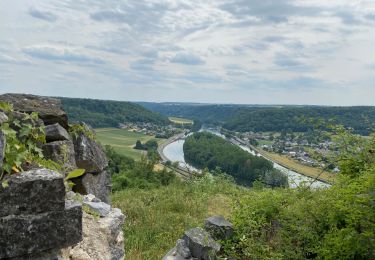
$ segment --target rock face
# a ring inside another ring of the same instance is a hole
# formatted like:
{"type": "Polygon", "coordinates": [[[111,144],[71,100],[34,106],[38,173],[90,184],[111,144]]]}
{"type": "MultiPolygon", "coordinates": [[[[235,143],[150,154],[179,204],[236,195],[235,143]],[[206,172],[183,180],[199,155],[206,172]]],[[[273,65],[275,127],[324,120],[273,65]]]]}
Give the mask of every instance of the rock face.
{"type": "Polygon", "coordinates": [[[200,228],[194,228],[184,232],[185,233],[182,239],[186,242],[185,243],[190,250],[192,256],[199,259],[207,260],[211,260],[216,259],[216,254],[220,249],[220,245],[211,237],[209,233],[204,230],[200,228]]]}
{"type": "Polygon", "coordinates": [[[72,141],[55,141],[48,143],[44,144],[42,148],[43,152],[44,155],[46,159],[49,159],[59,163],[62,164],[66,171],[68,171],[76,169],[77,167],[75,159],[75,154],[74,147],[72,141]]]}
{"type": "Polygon", "coordinates": [[[39,169],[9,176],[7,179],[9,186],[6,188],[1,188],[0,197],[0,258],[6,258],[38,253],[48,250],[61,248],[78,243],[82,238],[82,212],[81,205],[72,201],[65,201],[65,189],[62,176],[55,172],[44,169],[39,169]]]}
{"type": "MultiPolygon", "coordinates": [[[[81,179],[82,188],[83,190],[82,194],[93,194],[97,197],[102,201],[106,203],[110,203],[111,181],[111,177],[109,171],[106,170],[99,173],[95,174],[93,174],[89,173],[84,175],[81,179]]],[[[79,186],[78,184],[77,189],[79,186]]]]}
{"type": "Polygon", "coordinates": [[[85,169],[89,173],[98,173],[103,171],[108,165],[108,161],[106,156],[101,146],[96,142],[84,134],[80,133],[73,139],[76,156],[76,162],[78,167],[85,169]]]}
{"type": "MultiPolygon", "coordinates": [[[[111,208],[107,205],[110,209],[106,216],[98,218],[84,212],[83,217],[83,240],[75,246],[63,249],[63,259],[72,259],[89,260],[93,259],[104,260],[117,260],[124,259],[125,254],[122,227],[124,220],[124,216],[119,209],[111,208]]],[[[87,196],[85,196],[83,201],[87,200],[87,196]]],[[[90,201],[98,201],[94,198],[90,201]]]]}
{"type": "Polygon", "coordinates": [[[26,112],[26,113],[37,112],[39,116],[43,121],[45,125],[49,125],[53,124],[58,123],[67,130],[68,128],[68,119],[66,113],[62,109],[61,101],[57,99],[37,96],[24,94],[5,94],[0,96],[0,101],[9,103],[13,104],[15,111],[26,112]]]}
{"type": "Polygon", "coordinates": [[[47,142],[62,141],[66,141],[70,140],[70,137],[67,131],[61,126],[57,123],[56,124],[50,125],[48,125],[45,127],[46,139],[47,142]]]}
{"type": "Polygon", "coordinates": [[[208,218],[205,223],[205,230],[208,231],[215,240],[220,240],[229,239],[233,234],[233,227],[231,223],[226,220],[223,216],[214,216],[209,218],[208,218]]]}

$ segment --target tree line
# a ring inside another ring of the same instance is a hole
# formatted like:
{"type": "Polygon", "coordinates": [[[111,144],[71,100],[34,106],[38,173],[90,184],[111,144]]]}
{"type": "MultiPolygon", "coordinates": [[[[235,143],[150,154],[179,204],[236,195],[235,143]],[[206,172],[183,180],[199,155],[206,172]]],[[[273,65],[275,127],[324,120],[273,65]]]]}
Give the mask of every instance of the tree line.
{"type": "Polygon", "coordinates": [[[187,138],[183,148],[186,162],[198,168],[207,168],[212,171],[219,169],[225,173],[233,177],[237,183],[242,184],[250,187],[254,181],[261,181],[270,186],[287,186],[287,177],[277,170],[273,168],[273,164],[267,160],[261,157],[254,156],[225,140],[210,133],[204,132],[198,132],[200,133],[195,133],[187,138]]]}

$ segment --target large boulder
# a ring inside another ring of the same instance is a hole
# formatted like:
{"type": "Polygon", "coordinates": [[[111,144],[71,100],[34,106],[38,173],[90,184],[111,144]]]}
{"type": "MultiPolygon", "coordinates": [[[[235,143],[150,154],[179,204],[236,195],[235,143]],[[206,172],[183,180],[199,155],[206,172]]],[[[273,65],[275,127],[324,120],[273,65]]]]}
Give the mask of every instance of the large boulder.
{"type": "Polygon", "coordinates": [[[208,231],[215,240],[220,240],[229,239],[233,234],[233,225],[229,222],[222,216],[214,216],[207,219],[206,218],[205,225],[205,230],[208,231]]]}
{"type": "Polygon", "coordinates": [[[74,145],[73,145],[72,141],[55,141],[53,142],[47,143],[42,146],[43,153],[46,159],[49,159],[54,161],[63,165],[64,169],[65,173],[66,172],[76,169],[77,167],[75,159],[74,145]]]}
{"type": "Polygon", "coordinates": [[[47,142],[62,141],[67,141],[71,139],[68,133],[65,128],[64,128],[57,123],[52,125],[47,125],[45,128],[46,140],[47,142]]]}
{"type": "Polygon", "coordinates": [[[65,112],[62,108],[61,101],[57,99],[32,95],[24,94],[5,94],[0,96],[0,101],[9,103],[13,104],[15,112],[16,111],[29,113],[34,112],[38,112],[39,116],[43,121],[45,125],[48,125],[58,123],[67,130],[68,128],[68,120],[67,116],[65,112]]]}
{"type": "Polygon", "coordinates": [[[93,174],[91,173],[87,173],[83,176],[72,180],[76,184],[73,188],[74,191],[83,194],[93,194],[102,201],[106,203],[110,203],[111,183],[111,179],[110,172],[106,170],[102,171],[103,172],[93,174]]]}
{"type": "Polygon", "coordinates": [[[21,259],[37,259],[29,255],[39,254],[44,251],[60,249],[78,243],[82,238],[82,209],[79,203],[69,200],[65,200],[65,189],[63,177],[58,173],[45,169],[38,169],[8,176],[4,179],[8,182],[8,187],[4,188],[0,186],[0,259],[14,257],[21,257],[21,259]]]}
{"type": "Polygon", "coordinates": [[[0,218],[9,215],[21,215],[36,214],[51,211],[60,211],[64,210],[65,202],[65,188],[62,175],[53,171],[45,169],[38,169],[18,174],[14,174],[6,177],[5,179],[8,183],[8,187],[3,189],[0,185],[0,218]]]}
{"type": "Polygon", "coordinates": [[[204,260],[212,260],[216,259],[216,256],[220,249],[220,245],[210,236],[210,234],[201,228],[193,228],[185,232],[183,238],[182,238],[189,249],[191,253],[192,257],[204,260]]]}
{"type": "Polygon", "coordinates": [[[74,136],[73,140],[76,157],[76,162],[78,167],[86,170],[86,172],[93,173],[98,173],[103,171],[108,165],[108,160],[101,146],[92,138],[83,133],[79,133],[74,136]]]}

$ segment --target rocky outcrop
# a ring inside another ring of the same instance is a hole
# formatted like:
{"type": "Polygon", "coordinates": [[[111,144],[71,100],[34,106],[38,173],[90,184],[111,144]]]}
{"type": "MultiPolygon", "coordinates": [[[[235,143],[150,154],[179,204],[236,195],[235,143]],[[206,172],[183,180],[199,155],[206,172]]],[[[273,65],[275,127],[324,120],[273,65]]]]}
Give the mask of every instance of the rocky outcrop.
{"type": "MultiPolygon", "coordinates": [[[[78,133],[73,139],[76,156],[76,162],[78,167],[84,169],[89,173],[98,173],[103,171],[108,165],[108,161],[106,156],[101,146],[94,140],[83,133],[78,133]]],[[[91,131],[92,129],[86,128],[87,131],[91,131]]],[[[83,126],[86,127],[88,126],[83,126]]]]}
{"type": "Polygon", "coordinates": [[[84,133],[92,131],[86,124],[81,124],[85,131],[75,135],[73,139],[75,154],[75,159],[78,167],[86,170],[86,174],[75,181],[76,185],[73,190],[83,194],[93,194],[104,202],[109,203],[109,197],[111,189],[111,178],[110,174],[106,169],[108,166],[108,160],[102,148],[95,140],[84,133]]]}
{"type": "Polygon", "coordinates": [[[182,238],[177,241],[176,246],[169,251],[164,257],[163,260],[206,260],[212,260],[217,259],[217,255],[220,250],[220,244],[216,240],[222,240],[229,239],[233,234],[233,228],[231,223],[226,220],[221,216],[215,216],[207,219],[205,223],[205,230],[201,228],[193,228],[185,232],[182,238]]]}
{"type": "Polygon", "coordinates": [[[118,208],[111,208],[111,206],[100,201],[93,195],[89,194],[83,198],[84,205],[89,205],[90,211],[94,211],[94,214],[83,213],[83,240],[75,246],[63,249],[62,252],[63,259],[92,260],[90,259],[101,260],[115,260],[124,259],[125,254],[124,247],[124,242],[122,228],[124,221],[124,216],[118,208]]]}
{"type": "MultiPolygon", "coordinates": [[[[24,113],[37,112],[42,120],[31,122],[36,126],[46,126],[46,144],[37,143],[42,148],[44,157],[62,165],[62,174],[78,168],[85,168],[86,174],[74,180],[81,189],[82,194],[95,194],[87,196],[83,199],[78,194],[65,199],[65,193],[67,186],[64,185],[64,176],[56,172],[44,169],[36,169],[26,172],[5,176],[4,188],[0,184],[0,259],[10,257],[15,260],[36,259],[40,260],[59,259],[111,259],[115,260],[124,258],[124,241],[122,231],[124,216],[119,209],[114,209],[108,204],[111,187],[110,173],[106,169],[108,165],[108,161],[102,148],[94,139],[88,127],[82,132],[75,133],[74,138],[68,133],[68,121],[65,113],[61,108],[61,103],[57,99],[18,94],[6,94],[0,96],[0,102],[4,101],[13,104],[15,111],[8,113],[9,118],[24,120],[24,113]],[[82,201],[86,211],[82,211],[82,201]]],[[[0,167],[4,159],[5,137],[0,130],[0,167]]],[[[0,125],[8,120],[7,115],[0,111],[0,125]]],[[[13,124],[12,129],[18,131],[17,125],[13,124]]]]}
{"type": "Polygon", "coordinates": [[[53,124],[58,123],[67,130],[68,128],[68,118],[65,112],[62,108],[61,101],[57,99],[25,94],[5,94],[0,96],[0,102],[5,102],[13,104],[14,110],[16,111],[28,113],[37,112],[39,116],[43,121],[45,125],[49,125],[53,124]]]}
{"type": "Polygon", "coordinates": [[[65,188],[62,176],[56,172],[44,169],[38,169],[18,174],[7,176],[6,180],[9,186],[6,188],[0,188],[0,200],[1,204],[0,211],[0,258],[5,258],[21,256],[43,252],[47,250],[58,249],[78,243],[82,238],[82,210],[80,204],[73,201],[65,200],[65,188]]]}

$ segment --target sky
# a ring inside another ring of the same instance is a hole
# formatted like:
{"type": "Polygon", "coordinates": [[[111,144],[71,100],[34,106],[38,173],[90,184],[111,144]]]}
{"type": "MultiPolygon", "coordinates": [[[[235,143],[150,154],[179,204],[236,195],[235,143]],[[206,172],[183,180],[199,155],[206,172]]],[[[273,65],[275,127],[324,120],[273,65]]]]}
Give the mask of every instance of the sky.
{"type": "Polygon", "coordinates": [[[375,0],[131,0],[0,0],[0,93],[26,93],[42,95],[135,101],[270,104],[361,105],[375,105],[375,0]]]}

